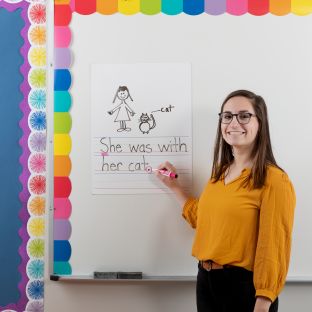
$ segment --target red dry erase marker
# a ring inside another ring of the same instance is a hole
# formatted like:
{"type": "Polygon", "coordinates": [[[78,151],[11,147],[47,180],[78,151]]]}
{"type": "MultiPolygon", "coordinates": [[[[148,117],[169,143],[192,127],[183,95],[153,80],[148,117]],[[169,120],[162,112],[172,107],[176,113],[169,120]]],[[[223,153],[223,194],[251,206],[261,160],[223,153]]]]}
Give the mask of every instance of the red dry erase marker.
{"type": "Polygon", "coordinates": [[[178,175],[175,173],[164,168],[165,169],[154,169],[150,167],[148,167],[147,166],[146,171],[150,173],[153,172],[157,171],[161,174],[168,177],[173,178],[178,178],[178,175]]]}

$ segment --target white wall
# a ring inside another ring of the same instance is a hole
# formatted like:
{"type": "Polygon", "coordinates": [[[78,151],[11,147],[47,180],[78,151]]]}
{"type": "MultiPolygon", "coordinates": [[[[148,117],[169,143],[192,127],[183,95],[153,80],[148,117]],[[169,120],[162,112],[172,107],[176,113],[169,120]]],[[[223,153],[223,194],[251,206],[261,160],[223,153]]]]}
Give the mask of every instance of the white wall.
{"type": "MultiPolygon", "coordinates": [[[[191,282],[181,283],[174,282],[164,283],[135,283],[123,284],[95,282],[91,283],[81,282],[82,283],[53,282],[47,280],[45,284],[45,312],[125,312],[196,312],[195,293],[195,283],[191,282]]],[[[280,298],[280,312],[292,312],[296,311],[305,312],[310,312],[312,304],[312,284],[287,284],[280,298]]]]}

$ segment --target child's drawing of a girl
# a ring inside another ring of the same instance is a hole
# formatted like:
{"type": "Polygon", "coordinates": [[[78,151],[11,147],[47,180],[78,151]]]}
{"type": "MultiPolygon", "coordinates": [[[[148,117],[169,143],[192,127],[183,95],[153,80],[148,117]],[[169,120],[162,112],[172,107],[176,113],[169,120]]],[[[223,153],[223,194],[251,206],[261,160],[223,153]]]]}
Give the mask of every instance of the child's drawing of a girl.
{"type": "Polygon", "coordinates": [[[121,101],[119,105],[118,105],[113,109],[107,112],[111,115],[117,111],[117,113],[116,117],[114,121],[120,123],[120,128],[116,130],[119,132],[126,131],[131,131],[131,128],[127,127],[126,125],[126,121],[130,121],[131,120],[129,114],[133,117],[135,113],[126,102],[126,101],[129,97],[132,102],[133,100],[128,90],[127,86],[119,86],[114,98],[113,103],[115,103],[117,97],[120,101],[121,101]]]}

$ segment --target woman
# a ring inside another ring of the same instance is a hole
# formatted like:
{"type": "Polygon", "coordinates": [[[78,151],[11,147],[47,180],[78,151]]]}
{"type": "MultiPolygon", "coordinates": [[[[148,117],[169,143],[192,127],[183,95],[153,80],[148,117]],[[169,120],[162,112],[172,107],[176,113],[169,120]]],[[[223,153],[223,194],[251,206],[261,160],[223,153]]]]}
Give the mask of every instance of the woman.
{"type": "MultiPolygon", "coordinates": [[[[196,230],[192,253],[199,261],[196,292],[197,298],[197,308],[199,312],[226,312],[230,311],[251,312],[278,311],[278,296],[285,282],[289,263],[291,240],[295,202],[295,195],[293,187],[287,175],[277,164],[274,158],[271,145],[266,104],[262,97],[246,90],[237,90],[228,95],[222,104],[217,133],[211,177],[199,199],[189,196],[181,187],[177,179],[171,179],[156,172],[159,179],[174,192],[183,209],[183,217],[196,230]]],[[[158,167],[177,172],[172,164],[165,162],[158,167]]]]}
{"type": "Polygon", "coordinates": [[[111,115],[117,111],[117,114],[115,119],[114,122],[119,122],[120,124],[120,128],[116,130],[119,132],[126,131],[131,131],[131,128],[130,128],[126,126],[126,122],[131,120],[129,114],[129,112],[132,117],[135,113],[131,108],[126,102],[126,101],[129,97],[132,102],[133,100],[127,87],[128,86],[119,86],[116,93],[114,98],[113,103],[115,103],[117,97],[121,102],[115,108],[107,112],[111,115]]]}

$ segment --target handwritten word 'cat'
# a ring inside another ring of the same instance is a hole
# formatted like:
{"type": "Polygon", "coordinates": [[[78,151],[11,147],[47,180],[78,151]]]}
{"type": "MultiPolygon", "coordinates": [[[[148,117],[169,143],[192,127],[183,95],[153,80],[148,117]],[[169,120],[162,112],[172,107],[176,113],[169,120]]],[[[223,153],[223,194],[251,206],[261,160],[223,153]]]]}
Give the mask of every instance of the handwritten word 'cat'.
{"type": "Polygon", "coordinates": [[[173,105],[172,107],[171,103],[168,107],[163,107],[158,110],[152,112],[171,112],[174,107],[173,105]]]}

